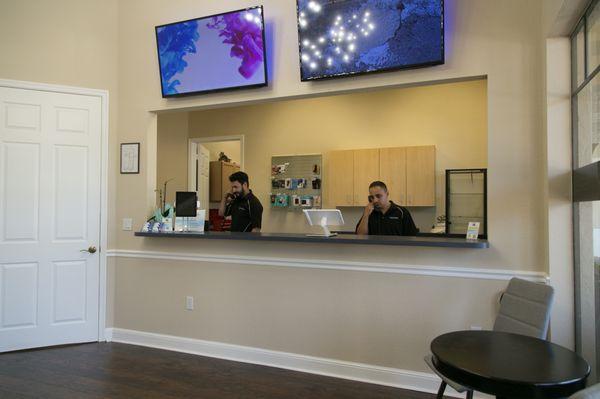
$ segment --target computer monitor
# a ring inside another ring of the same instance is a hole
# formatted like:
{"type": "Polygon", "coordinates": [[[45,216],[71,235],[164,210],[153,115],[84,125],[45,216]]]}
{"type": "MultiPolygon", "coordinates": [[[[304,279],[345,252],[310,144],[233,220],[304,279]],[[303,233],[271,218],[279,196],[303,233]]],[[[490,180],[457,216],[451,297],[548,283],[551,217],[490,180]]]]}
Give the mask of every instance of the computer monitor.
{"type": "Polygon", "coordinates": [[[323,230],[323,234],[308,234],[308,236],[320,236],[331,237],[337,235],[336,233],[331,233],[327,226],[341,226],[345,224],[343,218],[341,211],[337,209],[307,209],[303,211],[307,219],[310,226],[320,226],[323,230]]]}
{"type": "Polygon", "coordinates": [[[176,192],[176,205],[175,209],[177,217],[196,217],[197,196],[197,192],[176,192]]]}

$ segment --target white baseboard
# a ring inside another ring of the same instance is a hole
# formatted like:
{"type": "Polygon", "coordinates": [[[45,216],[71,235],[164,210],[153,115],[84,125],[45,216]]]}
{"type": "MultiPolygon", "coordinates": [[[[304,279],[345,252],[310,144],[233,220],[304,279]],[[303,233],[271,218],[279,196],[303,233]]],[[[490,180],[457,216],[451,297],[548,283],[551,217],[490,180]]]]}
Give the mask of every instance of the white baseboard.
{"type": "MultiPolygon", "coordinates": [[[[105,334],[106,340],[116,342],[143,346],[210,357],[234,361],[261,365],[356,381],[431,393],[436,393],[441,380],[434,374],[344,361],[269,350],[195,339],[137,331],[117,328],[108,328],[105,334]]],[[[449,387],[445,390],[447,396],[463,398],[466,394],[460,394],[449,387]]],[[[475,398],[491,398],[490,396],[476,393],[475,398]]]]}
{"type": "Polygon", "coordinates": [[[113,340],[113,336],[114,328],[106,328],[105,331],[104,336],[104,340],[107,342],[112,342],[113,340]]]}

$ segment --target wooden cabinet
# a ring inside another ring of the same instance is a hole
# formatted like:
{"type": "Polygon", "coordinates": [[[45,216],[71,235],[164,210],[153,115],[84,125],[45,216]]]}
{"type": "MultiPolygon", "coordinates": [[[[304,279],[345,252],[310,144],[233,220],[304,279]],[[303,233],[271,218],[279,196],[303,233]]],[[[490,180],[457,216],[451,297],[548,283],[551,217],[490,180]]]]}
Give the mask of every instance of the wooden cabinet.
{"type": "Polygon", "coordinates": [[[366,205],[368,202],[368,188],[371,183],[376,180],[379,180],[380,158],[380,154],[379,149],[362,149],[353,151],[354,164],[353,171],[354,178],[353,201],[354,206],[366,205]]]}
{"type": "Polygon", "coordinates": [[[368,188],[371,182],[378,180],[385,182],[390,193],[390,199],[399,205],[408,206],[435,206],[435,146],[419,146],[417,147],[406,147],[336,151],[329,153],[328,178],[326,183],[328,187],[326,199],[328,206],[363,206],[367,204],[368,188]]]}
{"type": "Polygon", "coordinates": [[[390,199],[399,205],[406,206],[407,202],[406,175],[406,171],[407,167],[406,162],[406,148],[382,148],[380,151],[380,165],[379,172],[380,180],[384,182],[388,188],[390,199]]]}
{"type": "Polygon", "coordinates": [[[406,180],[407,206],[435,206],[435,146],[424,146],[420,147],[406,147],[406,180]]]}
{"type": "Polygon", "coordinates": [[[223,193],[230,190],[229,176],[234,173],[240,170],[240,167],[236,164],[218,161],[212,161],[209,166],[210,172],[210,189],[209,194],[210,198],[210,202],[221,202],[223,193]]]}
{"type": "Polygon", "coordinates": [[[328,187],[327,192],[327,202],[331,207],[340,206],[353,206],[354,182],[354,151],[350,150],[348,151],[335,151],[330,153],[328,159],[326,187],[328,187]]]}

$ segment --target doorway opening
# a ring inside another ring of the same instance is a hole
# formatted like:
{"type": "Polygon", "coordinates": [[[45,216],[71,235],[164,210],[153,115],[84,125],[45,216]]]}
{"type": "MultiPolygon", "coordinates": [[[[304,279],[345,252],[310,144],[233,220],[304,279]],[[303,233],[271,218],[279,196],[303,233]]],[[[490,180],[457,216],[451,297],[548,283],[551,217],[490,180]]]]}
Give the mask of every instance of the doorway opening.
{"type": "Polygon", "coordinates": [[[243,170],[244,165],[244,135],[226,136],[191,138],[189,142],[188,179],[188,190],[197,192],[201,210],[205,208],[209,218],[211,229],[216,230],[225,229],[224,222],[218,215],[218,210],[223,194],[229,190],[229,176],[237,171],[243,170]]]}

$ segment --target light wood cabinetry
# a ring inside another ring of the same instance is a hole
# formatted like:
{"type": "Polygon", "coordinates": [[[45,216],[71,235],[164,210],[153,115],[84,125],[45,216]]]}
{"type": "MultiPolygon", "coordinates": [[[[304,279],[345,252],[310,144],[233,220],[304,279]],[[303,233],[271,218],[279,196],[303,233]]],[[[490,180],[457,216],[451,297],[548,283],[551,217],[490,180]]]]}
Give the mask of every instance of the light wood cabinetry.
{"type": "Polygon", "coordinates": [[[353,167],[354,185],[353,194],[353,205],[367,205],[368,189],[371,182],[379,179],[380,160],[379,155],[379,149],[362,149],[353,151],[354,164],[353,167]]]}
{"type": "Polygon", "coordinates": [[[354,151],[351,150],[347,151],[333,151],[329,155],[327,170],[328,170],[326,183],[327,187],[328,203],[331,206],[353,206],[354,182],[354,151]]]}
{"type": "Polygon", "coordinates": [[[435,206],[435,146],[419,146],[417,147],[405,147],[336,151],[329,153],[327,203],[331,206],[363,206],[367,204],[368,187],[371,182],[378,180],[385,182],[389,189],[391,200],[402,206],[435,206]]]}
{"type": "Polygon", "coordinates": [[[234,173],[240,170],[240,166],[232,163],[217,161],[212,161],[209,166],[210,172],[210,187],[209,194],[211,202],[220,202],[222,199],[223,193],[229,190],[230,188],[229,176],[234,173]]]}
{"type": "Polygon", "coordinates": [[[399,205],[406,206],[407,202],[406,177],[406,171],[407,167],[406,162],[406,148],[382,148],[380,151],[380,165],[379,172],[380,180],[386,183],[390,196],[391,200],[399,205]]]}
{"type": "Polygon", "coordinates": [[[407,206],[435,206],[435,146],[425,146],[421,147],[406,147],[406,180],[407,206]]]}

